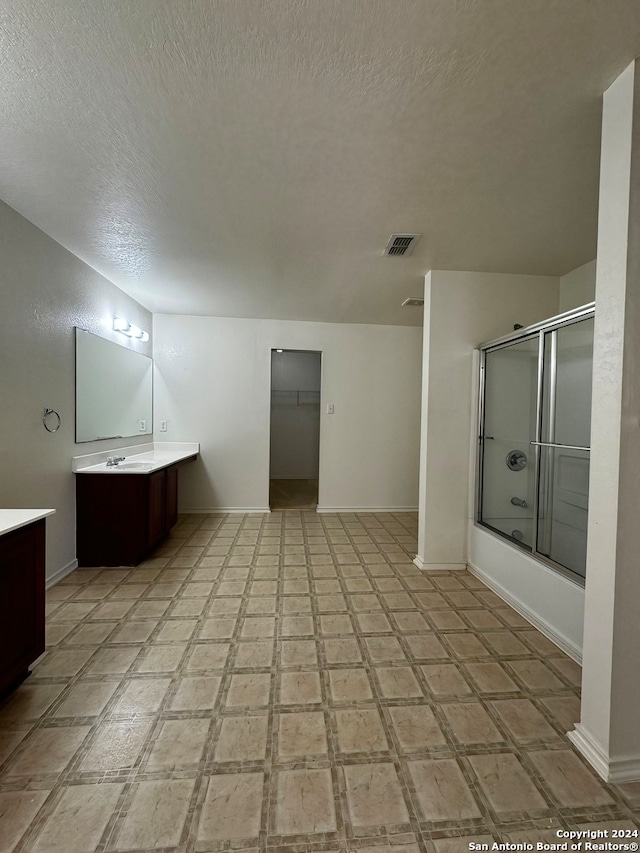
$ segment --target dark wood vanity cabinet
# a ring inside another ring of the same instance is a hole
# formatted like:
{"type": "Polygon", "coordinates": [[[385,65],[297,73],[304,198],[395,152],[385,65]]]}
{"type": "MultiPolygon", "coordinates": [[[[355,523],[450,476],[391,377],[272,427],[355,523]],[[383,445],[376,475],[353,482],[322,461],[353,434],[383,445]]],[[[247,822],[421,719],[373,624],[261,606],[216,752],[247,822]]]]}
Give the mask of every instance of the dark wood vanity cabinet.
{"type": "Polygon", "coordinates": [[[124,473],[102,474],[77,473],[76,478],[77,525],[77,554],[79,566],[130,566],[139,564],[166,535],[177,520],[178,494],[178,463],[148,474],[130,474],[124,473]]]}
{"type": "Polygon", "coordinates": [[[0,696],[4,695],[23,680],[29,673],[28,666],[45,650],[45,521],[42,519],[0,536],[0,696]]]}

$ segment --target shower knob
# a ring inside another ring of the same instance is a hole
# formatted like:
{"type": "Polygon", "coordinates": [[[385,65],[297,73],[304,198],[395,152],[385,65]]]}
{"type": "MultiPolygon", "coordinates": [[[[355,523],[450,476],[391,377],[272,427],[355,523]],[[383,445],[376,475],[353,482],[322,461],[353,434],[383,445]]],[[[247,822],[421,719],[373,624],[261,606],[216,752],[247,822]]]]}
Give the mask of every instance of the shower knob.
{"type": "Polygon", "coordinates": [[[520,471],[526,466],[528,461],[525,453],[519,450],[511,450],[506,457],[506,463],[508,468],[513,471],[520,471]]]}

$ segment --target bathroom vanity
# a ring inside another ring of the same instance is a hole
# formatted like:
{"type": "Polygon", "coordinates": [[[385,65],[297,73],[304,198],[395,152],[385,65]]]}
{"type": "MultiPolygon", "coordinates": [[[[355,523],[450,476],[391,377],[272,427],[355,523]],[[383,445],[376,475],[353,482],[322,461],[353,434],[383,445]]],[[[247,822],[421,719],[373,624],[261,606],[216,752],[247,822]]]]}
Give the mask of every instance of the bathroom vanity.
{"type": "Polygon", "coordinates": [[[29,666],[45,649],[45,518],[55,512],[51,509],[0,509],[0,650],[0,696],[5,695],[29,675],[29,666]]]}
{"type": "Polygon", "coordinates": [[[178,501],[178,471],[181,466],[195,459],[199,451],[198,443],[156,443],[149,448],[145,445],[74,458],[73,467],[76,474],[76,529],[78,566],[137,566],[160,543],[177,521],[178,501]]]}

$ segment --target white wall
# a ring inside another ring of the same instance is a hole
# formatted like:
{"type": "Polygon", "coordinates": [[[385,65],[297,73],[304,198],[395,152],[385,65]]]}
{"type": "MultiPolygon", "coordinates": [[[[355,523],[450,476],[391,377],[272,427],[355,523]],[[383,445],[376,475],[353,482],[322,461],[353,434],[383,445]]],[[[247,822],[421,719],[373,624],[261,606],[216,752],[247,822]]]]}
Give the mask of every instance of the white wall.
{"type": "Polygon", "coordinates": [[[322,402],[320,448],[319,509],[417,508],[420,401],[421,329],[412,327],[375,326],[167,315],[154,316],[156,383],[155,418],[168,420],[167,440],[195,440],[201,442],[201,457],[197,464],[186,466],[181,475],[181,511],[194,511],[216,509],[265,510],[268,506],[270,379],[270,354],[272,348],[315,350],[323,353],[322,402]],[[334,403],[335,414],[326,415],[326,404],[334,403]]]}
{"type": "Polygon", "coordinates": [[[596,266],[596,261],[592,260],[561,277],[560,282],[559,314],[589,303],[595,300],[596,266]]]}
{"type": "Polygon", "coordinates": [[[559,284],[557,278],[465,272],[433,271],[425,279],[425,336],[423,350],[423,416],[421,468],[421,508],[420,512],[418,561],[426,565],[455,568],[465,566],[467,561],[467,527],[469,516],[469,494],[473,479],[470,473],[470,437],[477,410],[477,377],[474,371],[474,348],[483,342],[509,333],[517,323],[525,326],[557,313],[559,284]]]}
{"type": "Polygon", "coordinates": [[[321,378],[321,354],[307,351],[284,351],[272,353],[271,370],[270,462],[270,479],[317,479],[319,471],[320,406],[321,378]]]}
{"type": "MultiPolygon", "coordinates": [[[[3,405],[0,420],[0,506],[8,508],[56,508],[56,514],[47,519],[47,576],[52,578],[75,566],[75,484],[70,457],[95,450],[139,443],[147,438],[75,445],[75,372],[74,325],[114,339],[123,339],[111,330],[113,314],[120,314],[151,333],[152,317],[145,309],[6,205],[0,201],[0,253],[2,257],[2,287],[0,294],[0,397],[3,405]],[[45,406],[57,410],[63,421],[60,430],[52,435],[43,428],[42,418],[45,406]]],[[[151,345],[135,342],[133,347],[150,355],[151,345]]]]}
{"type": "Polygon", "coordinates": [[[515,323],[525,326],[558,314],[560,282],[557,278],[460,272],[433,271],[425,278],[425,342],[423,350],[423,413],[427,426],[422,432],[418,564],[428,570],[470,567],[490,586],[575,658],[580,658],[584,601],[583,588],[539,563],[517,547],[475,525],[475,455],[477,444],[478,360],[474,347],[512,331],[515,323]]]}

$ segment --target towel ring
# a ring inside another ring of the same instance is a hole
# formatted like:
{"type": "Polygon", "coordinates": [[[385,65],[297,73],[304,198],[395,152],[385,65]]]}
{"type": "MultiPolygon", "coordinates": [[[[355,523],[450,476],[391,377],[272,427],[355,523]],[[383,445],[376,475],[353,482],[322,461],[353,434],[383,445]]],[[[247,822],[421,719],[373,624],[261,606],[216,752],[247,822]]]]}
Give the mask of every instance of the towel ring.
{"type": "Polygon", "coordinates": [[[54,433],[58,431],[61,425],[61,419],[59,413],[51,408],[45,408],[43,416],[43,424],[46,430],[51,433],[54,433]],[[57,423],[54,427],[50,427],[47,422],[48,415],[54,415],[57,420],[57,423]]]}

